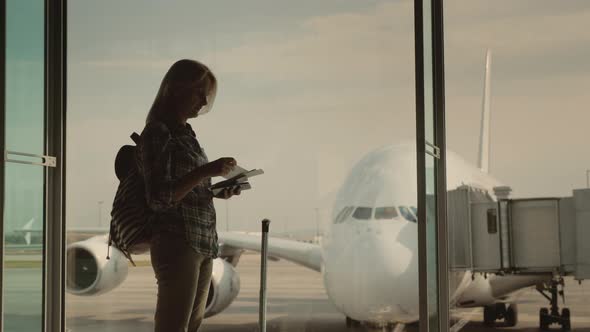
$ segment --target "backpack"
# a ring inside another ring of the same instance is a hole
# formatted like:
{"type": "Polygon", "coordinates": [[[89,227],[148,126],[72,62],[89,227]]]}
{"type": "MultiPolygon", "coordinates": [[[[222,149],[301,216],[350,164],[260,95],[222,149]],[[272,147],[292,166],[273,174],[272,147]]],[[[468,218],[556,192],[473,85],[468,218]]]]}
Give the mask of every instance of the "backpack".
{"type": "Polygon", "coordinates": [[[149,225],[152,213],[147,204],[146,200],[144,180],[138,166],[138,147],[140,144],[140,136],[135,132],[130,136],[136,145],[125,145],[120,148],[115,159],[115,172],[117,177],[120,181],[114,198],[111,214],[111,218],[107,251],[107,259],[109,259],[110,246],[112,245],[122,252],[127,259],[135,266],[136,266],[130,254],[141,254],[148,251],[151,235],[149,225]]]}

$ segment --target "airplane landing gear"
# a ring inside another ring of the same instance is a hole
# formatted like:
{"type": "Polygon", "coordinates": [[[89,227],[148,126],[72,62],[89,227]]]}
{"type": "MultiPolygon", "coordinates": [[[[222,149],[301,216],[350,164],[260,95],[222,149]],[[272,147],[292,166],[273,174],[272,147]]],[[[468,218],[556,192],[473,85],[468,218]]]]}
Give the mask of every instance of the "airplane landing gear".
{"type": "Polygon", "coordinates": [[[544,283],[543,285],[537,287],[538,292],[550,301],[550,309],[546,308],[541,308],[539,314],[540,328],[543,330],[548,330],[550,325],[556,323],[561,325],[563,331],[570,331],[571,329],[570,310],[567,308],[563,308],[560,315],[558,301],[558,300],[561,295],[565,304],[565,298],[563,289],[564,287],[564,282],[563,278],[552,279],[549,285],[544,283]]]}
{"type": "Polygon", "coordinates": [[[497,320],[504,319],[506,326],[511,327],[517,326],[518,318],[518,312],[516,304],[511,304],[508,306],[504,303],[499,303],[484,307],[484,324],[488,326],[493,326],[497,320]]]}
{"type": "Polygon", "coordinates": [[[349,317],[346,317],[346,327],[348,328],[359,327],[361,326],[361,322],[353,319],[349,317]]]}
{"type": "Polygon", "coordinates": [[[517,325],[518,321],[518,308],[516,303],[512,303],[514,304],[510,304],[507,310],[504,318],[507,326],[509,327],[513,327],[517,325]]]}

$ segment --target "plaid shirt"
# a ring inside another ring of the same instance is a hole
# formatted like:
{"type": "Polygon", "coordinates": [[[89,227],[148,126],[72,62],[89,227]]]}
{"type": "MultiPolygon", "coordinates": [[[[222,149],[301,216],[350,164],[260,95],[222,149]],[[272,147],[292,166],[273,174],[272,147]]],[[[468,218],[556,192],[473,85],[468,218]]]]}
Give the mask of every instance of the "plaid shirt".
{"type": "Polygon", "coordinates": [[[185,175],[196,168],[208,162],[207,156],[197,141],[196,136],[190,125],[179,126],[171,130],[163,123],[155,121],[147,124],[141,135],[141,142],[139,151],[140,165],[145,181],[147,203],[151,210],[155,212],[152,222],[154,231],[164,230],[179,234],[184,235],[189,245],[196,251],[208,257],[215,258],[218,254],[218,239],[216,229],[216,215],[213,202],[213,196],[209,189],[211,183],[210,179],[201,182],[178,203],[172,200],[174,184],[185,175]]]}

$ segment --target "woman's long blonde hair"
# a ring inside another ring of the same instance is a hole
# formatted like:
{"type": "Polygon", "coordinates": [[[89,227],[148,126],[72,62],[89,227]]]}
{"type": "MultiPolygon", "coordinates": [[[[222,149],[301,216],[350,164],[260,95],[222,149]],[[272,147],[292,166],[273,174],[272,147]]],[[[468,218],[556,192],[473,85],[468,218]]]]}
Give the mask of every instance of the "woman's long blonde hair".
{"type": "Polygon", "coordinates": [[[214,75],[207,66],[195,60],[183,59],[174,63],[167,72],[162,81],[160,87],[146,119],[146,123],[154,121],[165,121],[169,119],[169,114],[167,114],[167,107],[170,103],[171,99],[175,97],[175,91],[192,86],[196,87],[204,82],[207,76],[210,80],[211,84],[207,93],[207,103],[205,112],[200,111],[199,114],[206,113],[212,106],[217,88],[217,81],[214,75]]]}

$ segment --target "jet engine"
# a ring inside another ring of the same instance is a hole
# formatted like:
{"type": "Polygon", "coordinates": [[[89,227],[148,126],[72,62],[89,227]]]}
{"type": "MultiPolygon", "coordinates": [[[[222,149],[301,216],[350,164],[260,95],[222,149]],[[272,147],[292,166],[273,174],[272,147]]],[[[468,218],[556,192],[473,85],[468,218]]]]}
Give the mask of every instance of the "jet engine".
{"type": "MultiPolygon", "coordinates": [[[[124,255],[114,247],[110,246],[110,259],[106,260],[107,248],[107,239],[103,236],[98,236],[69,245],[66,252],[68,267],[66,285],[69,293],[81,296],[95,296],[111,291],[122,283],[128,275],[128,262],[124,255]]],[[[240,281],[239,276],[232,264],[222,258],[213,260],[212,275],[206,306],[205,317],[213,316],[222,312],[232,303],[239,293],[240,289],[240,281]]]]}
{"type": "Polygon", "coordinates": [[[234,300],[237,296],[240,290],[240,282],[239,275],[230,263],[222,259],[218,258],[213,261],[213,272],[206,306],[205,317],[210,317],[220,313],[228,307],[234,300]]]}
{"type": "Polygon", "coordinates": [[[69,245],[66,252],[67,270],[66,286],[69,293],[82,296],[99,295],[112,290],[121,284],[127,276],[128,272],[128,263],[126,258],[119,250],[112,246],[110,248],[110,259],[106,259],[107,253],[107,240],[105,236],[96,236],[83,241],[77,242],[69,245]]]}

